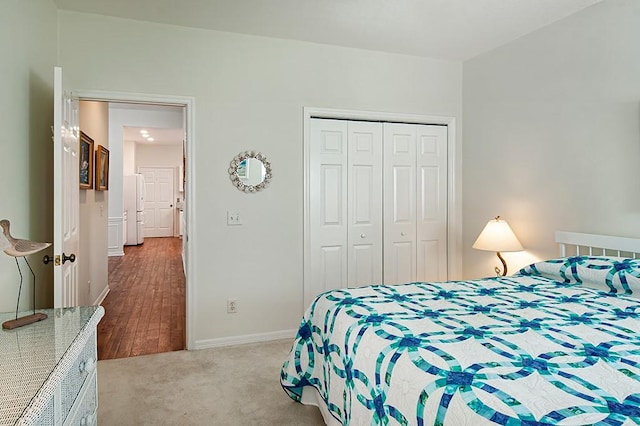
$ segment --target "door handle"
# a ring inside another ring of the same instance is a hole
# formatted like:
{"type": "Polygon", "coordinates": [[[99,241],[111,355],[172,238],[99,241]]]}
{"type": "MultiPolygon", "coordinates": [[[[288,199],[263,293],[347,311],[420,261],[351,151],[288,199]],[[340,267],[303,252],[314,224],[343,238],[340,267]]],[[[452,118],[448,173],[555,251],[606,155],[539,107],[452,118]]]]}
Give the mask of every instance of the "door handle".
{"type": "Polygon", "coordinates": [[[66,261],[75,262],[76,258],[75,254],[70,254],[68,257],[63,251],[62,258],[62,263],[63,265],[66,261]]]}

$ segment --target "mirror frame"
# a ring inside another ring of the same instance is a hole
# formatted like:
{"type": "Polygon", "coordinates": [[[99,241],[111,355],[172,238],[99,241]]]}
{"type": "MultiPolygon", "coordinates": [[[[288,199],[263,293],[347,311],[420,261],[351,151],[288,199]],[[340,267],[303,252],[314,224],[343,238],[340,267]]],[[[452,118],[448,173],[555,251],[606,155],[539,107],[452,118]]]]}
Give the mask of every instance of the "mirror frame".
{"type": "Polygon", "coordinates": [[[234,186],[239,190],[246,193],[258,192],[268,187],[272,178],[272,171],[270,162],[267,159],[262,153],[255,151],[244,151],[235,156],[231,162],[228,170],[229,176],[234,186]],[[245,160],[250,158],[255,158],[261,162],[265,168],[265,176],[262,182],[255,185],[247,185],[242,182],[238,176],[237,172],[239,164],[244,160],[245,160]]]}

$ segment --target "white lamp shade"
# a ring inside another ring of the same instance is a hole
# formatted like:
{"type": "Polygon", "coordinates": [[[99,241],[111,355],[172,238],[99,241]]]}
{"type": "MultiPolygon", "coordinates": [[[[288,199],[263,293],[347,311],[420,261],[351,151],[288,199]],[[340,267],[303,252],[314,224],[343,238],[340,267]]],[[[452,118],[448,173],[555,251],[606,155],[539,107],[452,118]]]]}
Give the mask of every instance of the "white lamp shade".
{"type": "Polygon", "coordinates": [[[490,220],[480,234],[472,247],[475,249],[499,252],[505,252],[522,251],[523,247],[511,229],[507,222],[498,218],[490,220]]]}

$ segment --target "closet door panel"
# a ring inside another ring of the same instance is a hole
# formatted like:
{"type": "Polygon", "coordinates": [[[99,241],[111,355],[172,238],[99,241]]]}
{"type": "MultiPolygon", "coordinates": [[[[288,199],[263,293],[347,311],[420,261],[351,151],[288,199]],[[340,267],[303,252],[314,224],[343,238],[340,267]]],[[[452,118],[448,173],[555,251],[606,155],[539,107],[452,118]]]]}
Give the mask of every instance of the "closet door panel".
{"type": "Polygon", "coordinates": [[[417,205],[418,209],[417,218],[417,257],[418,281],[441,281],[447,279],[447,132],[446,126],[438,126],[416,125],[418,146],[417,159],[418,174],[417,179],[417,205]]]}
{"type": "Polygon", "coordinates": [[[414,198],[408,189],[415,186],[414,181],[415,168],[411,166],[399,165],[391,167],[392,191],[391,195],[393,201],[391,205],[394,224],[411,226],[415,218],[415,210],[414,198]]]}
{"type": "Polygon", "coordinates": [[[384,254],[385,258],[385,284],[399,284],[415,282],[416,270],[415,260],[416,258],[416,249],[413,241],[397,241],[388,246],[384,254]]]}
{"type": "MultiPolygon", "coordinates": [[[[441,258],[442,260],[440,242],[436,240],[420,240],[418,247],[418,269],[417,280],[421,282],[430,281],[445,281],[447,278],[441,278],[440,274],[443,272],[440,264],[441,258]]],[[[444,266],[446,267],[446,261],[444,266]]],[[[446,274],[446,269],[444,271],[446,274]]]]}
{"type": "Polygon", "coordinates": [[[384,246],[383,255],[385,284],[396,284],[416,281],[416,140],[416,127],[409,125],[384,123],[384,199],[383,203],[384,227],[384,246]]]}
{"type": "Polygon", "coordinates": [[[319,289],[318,293],[336,288],[336,283],[343,282],[342,272],[346,266],[344,263],[345,255],[345,247],[342,245],[336,245],[334,246],[326,245],[319,248],[320,273],[317,277],[319,281],[319,289]]]}
{"type": "Polygon", "coordinates": [[[320,204],[321,208],[320,215],[320,225],[330,232],[340,231],[340,227],[344,225],[343,220],[344,212],[343,191],[342,184],[344,171],[342,166],[338,164],[321,164],[319,167],[320,204]]]}
{"type": "Polygon", "coordinates": [[[310,281],[305,283],[304,292],[305,305],[309,304],[319,293],[336,288],[347,287],[347,258],[348,254],[347,239],[347,153],[348,147],[347,122],[335,120],[311,120],[311,127],[309,179],[310,222],[309,226],[310,250],[310,281]]]}
{"type": "Polygon", "coordinates": [[[422,166],[419,170],[419,181],[418,186],[420,193],[418,194],[420,217],[423,223],[432,223],[438,219],[440,207],[439,192],[440,181],[439,176],[439,171],[438,167],[430,166],[422,166]]]}
{"type": "Polygon", "coordinates": [[[382,127],[381,123],[359,122],[348,122],[348,187],[349,195],[348,216],[348,281],[349,287],[354,287],[382,282],[382,127]]]}
{"type": "Polygon", "coordinates": [[[375,251],[373,245],[367,244],[355,245],[350,247],[349,260],[351,262],[349,266],[349,287],[355,287],[381,283],[380,274],[381,276],[381,259],[375,251]]]}

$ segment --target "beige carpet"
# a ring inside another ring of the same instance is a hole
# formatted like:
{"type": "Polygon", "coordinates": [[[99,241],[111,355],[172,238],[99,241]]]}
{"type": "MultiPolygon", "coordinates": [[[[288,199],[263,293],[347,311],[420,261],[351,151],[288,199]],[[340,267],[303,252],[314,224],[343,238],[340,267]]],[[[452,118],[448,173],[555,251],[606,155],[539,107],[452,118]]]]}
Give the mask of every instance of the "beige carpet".
{"type": "Polygon", "coordinates": [[[280,368],[290,349],[291,340],[272,342],[193,351],[182,351],[103,361],[98,361],[98,381],[99,397],[98,424],[102,426],[118,425],[324,425],[319,409],[294,402],[284,392],[279,383],[280,368]]]}

